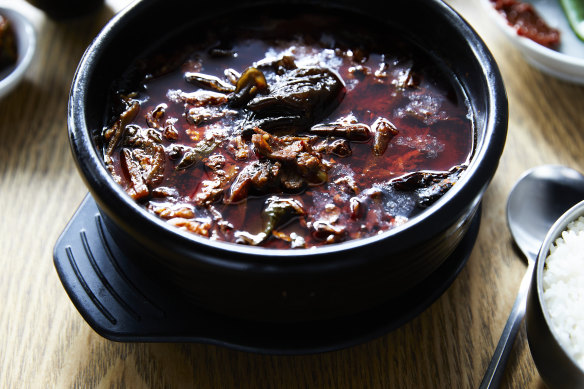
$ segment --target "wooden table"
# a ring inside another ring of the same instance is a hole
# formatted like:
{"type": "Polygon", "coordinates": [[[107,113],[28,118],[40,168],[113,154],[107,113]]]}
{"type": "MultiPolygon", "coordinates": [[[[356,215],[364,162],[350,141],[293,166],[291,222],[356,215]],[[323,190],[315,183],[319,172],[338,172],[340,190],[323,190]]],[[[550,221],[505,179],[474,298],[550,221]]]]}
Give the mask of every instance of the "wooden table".
{"type": "MultiPolygon", "coordinates": [[[[526,266],[513,247],[505,219],[506,198],[513,184],[523,171],[538,164],[561,163],[584,171],[584,87],[568,84],[549,77],[529,66],[498,29],[489,22],[477,1],[455,0],[449,1],[477,30],[491,49],[500,66],[508,92],[510,111],[508,140],[499,168],[484,198],[480,231],[472,254],[461,274],[441,298],[419,316],[399,329],[372,341],[344,350],[304,356],[268,356],[236,351],[211,345],[191,344],[128,344],[109,341],[96,334],[77,312],[64,290],[53,266],[52,252],[55,242],[87,191],[75,168],[68,146],[66,116],[68,91],[77,64],[85,48],[103,25],[127,0],[108,1],[108,6],[92,16],[78,20],[59,23],[49,20],[21,0],[0,0],[22,8],[34,21],[39,32],[39,44],[36,59],[25,80],[13,93],[0,101],[0,202],[2,206],[0,230],[0,388],[132,387],[177,388],[192,387],[313,388],[470,388],[478,386],[509,313],[526,266]]],[[[504,388],[539,388],[544,386],[533,363],[522,327],[510,359],[503,384],[504,388]]]]}

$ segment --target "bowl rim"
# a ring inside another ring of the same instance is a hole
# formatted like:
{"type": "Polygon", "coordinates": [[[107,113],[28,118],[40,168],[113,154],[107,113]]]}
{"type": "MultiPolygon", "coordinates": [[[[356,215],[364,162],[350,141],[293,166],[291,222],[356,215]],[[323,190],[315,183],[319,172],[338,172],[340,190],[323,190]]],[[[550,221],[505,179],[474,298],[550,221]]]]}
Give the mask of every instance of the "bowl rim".
{"type": "Polygon", "coordinates": [[[538,308],[541,310],[546,326],[552,335],[555,342],[575,368],[579,370],[584,378],[584,369],[566,349],[559,340],[556,329],[551,320],[550,314],[544,299],[543,282],[543,272],[547,257],[549,256],[550,248],[566,229],[569,223],[584,215],[584,199],[570,208],[559,217],[549,229],[540,248],[536,261],[535,275],[537,303],[538,308]]]}
{"type": "MultiPolygon", "coordinates": [[[[81,102],[85,100],[84,91],[95,68],[95,61],[121,26],[148,10],[157,0],[134,1],[110,20],[87,49],[80,62],[72,84],[68,109],[68,123],[71,148],[81,175],[91,190],[101,189],[106,194],[95,199],[101,208],[109,211],[116,210],[119,217],[129,224],[134,220],[146,220],[150,227],[156,229],[157,236],[181,241],[196,248],[212,250],[220,253],[221,260],[210,258],[204,259],[210,262],[247,267],[239,258],[234,262],[229,255],[247,255],[259,261],[277,259],[291,264],[300,263],[307,257],[313,263],[314,257],[329,258],[342,251],[351,250],[356,252],[364,245],[375,244],[399,233],[404,242],[416,242],[420,238],[416,235],[421,229],[421,220],[429,218],[446,218],[455,222],[462,212],[455,205],[455,197],[466,199],[476,209],[480,200],[477,195],[483,193],[495,172],[505,143],[508,117],[508,103],[501,75],[494,59],[486,45],[470,25],[449,6],[439,0],[421,1],[423,5],[440,14],[446,23],[450,23],[467,42],[475,60],[481,68],[486,92],[486,109],[484,134],[482,143],[490,148],[478,146],[466,171],[456,184],[434,204],[404,225],[375,236],[307,249],[276,249],[238,245],[233,243],[215,241],[173,228],[169,228],[166,222],[147,212],[134,201],[114,181],[103,164],[103,159],[96,151],[90,136],[91,129],[85,128],[86,118],[81,102]],[[486,183],[477,181],[480,175],[489,177],[486,183]]],[[[424,230],[431,230],[430,236],[444,229],[435,223],[424,226],[424,230]]],[[[335,257],[336,267],[340,258],[335,257]]],[[[326,6],[330,3],[320,3],[326,6]]]]}
{"type": "Polygon", "coordinates": [[[9,73],[4,78],[0,79],[0,99],[9,94],[19,83],[22,79],[32,63],[33,58],[37,48],[37,33],[31,21],[16,9],[0,5],[0,14],[4,15],[12,24],[17,43],[18,55],[17,63],[9,73]]]}

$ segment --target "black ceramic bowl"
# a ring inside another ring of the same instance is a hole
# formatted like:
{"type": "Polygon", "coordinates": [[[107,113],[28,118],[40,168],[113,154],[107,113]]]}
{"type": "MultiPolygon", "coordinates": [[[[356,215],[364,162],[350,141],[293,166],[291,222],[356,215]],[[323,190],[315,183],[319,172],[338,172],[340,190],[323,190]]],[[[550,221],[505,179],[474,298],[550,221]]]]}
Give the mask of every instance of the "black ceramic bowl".
{"type": "Polygon", "coordinates": [[[549,387],[554,389],[565,388],[580,388],[584,386],[584,370],[578,363],[576,359],[562,344],[544,297],[544,274],[547,258],[550,254],[550,248],[568,227],[568,224],[584,215],[584,200],[571,208],[560,217],[549,230],[539,251],[529,291],[526,309],[526,330],[531,353],[537,368],[542,378],[549,387]]]}
{"type": "Polygon", "coordinates": [[[80,171],[100,209],[107,227],[129,256],[137,260],[156,277],[180,291],[192,303],[209,310],[236,317],[257,320],[309,320],[338,317],[368,309],[417,287],[448,258],[464,236],[497,167],[506,137],[508,113],[505,91],[496,63],[480,38],[458,14],[439,0],[390,1],[381,3],[374,1],[258,1],[184,2],[180,0],[143,0],[133,4],[114,17],[91,44],[81,61],[72,86],[69,104],[68,121],[71,146],[80,171]],[[104,117],[109,86],[120,76],[133,59],[161,38],[161,32],[167,33],[226,12],[240,12],[241,8],[255,6],[270,7],[286,3],[312,10],[339,9],[367,17],[379,25],[387,24],[390,29],[397,29],[452,71],[467,95],[475,117],[476,147],[469,167],[459,182],[432,206],[403,226],[376,236],[313,249],[285,250],[266,249],[213,241],[172,228],[136,204],[113,180],[106,169],[96,139],[104,125],[104,117]]]}

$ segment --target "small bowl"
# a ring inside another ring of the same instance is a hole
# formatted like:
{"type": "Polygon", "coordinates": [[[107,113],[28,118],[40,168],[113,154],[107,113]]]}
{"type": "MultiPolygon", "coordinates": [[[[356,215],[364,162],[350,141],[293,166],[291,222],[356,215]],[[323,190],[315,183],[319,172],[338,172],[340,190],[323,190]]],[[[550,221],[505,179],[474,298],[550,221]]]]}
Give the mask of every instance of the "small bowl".
{"type": "Polygon", "coordinates": [[[179,0],[143,0],[134,3],[114,17],[91,44],[80,63],[71,90],[68,122],[71,147],[80,171],[100,209],[105,224],[129,258],[135,258],[158,279],[164,278],[194,304],[208,310],[243,319],[274,321],[307,321],[331,318],[362,312],[418,287],[424,288],[423,281],[443,263],[461,242],[479,208],[482,197],[497,168],[506,138],[508,113],[506,94],[496,63],[478,35],[457,13],[439,0],[420,0],[382,4],[369,0],[358,3],[350,1],[260,1],[186,2],[179,0]],[[280,9],[291,5],[309,10],[320,9],[324,12],[351,12],[403,31],[407,37],[449,67],[467,94],[471,108],[475,114],[476,148],[470,165],[457,184],[433,205],[404,225],[375,236],[313,249],[287,250],[245,246],[211,240],[173,228],[135,203],[113,179],[106,168],[96,139],[104,125],[104,115],[110,84],[120,77],[132,60],[160,38],[160,31],[178,31],[203,19],[218,19],[224,12],[242,12],[247,7],[273,7],[280,9]],[[143,27],[147,20],[157,20],[156,29],[143,27]],[[416,14],[413,20],[402,16],[416,14]]]}
{"type": "Polygon", "coordinates": [[[36,50],[37,40],[36,32],[31,22],[23,15],[19,12],[11,8],[0,7],[0,14],[4,15],[12,24],[17,43],[18,57],[16,65],[9,69],[7,75],[5,70],[0,75],[0,99],[12,91],[23,78],[26,72],[30,66],[36,50]]]}
{"type": "Polygon", "coordinates": [[[553,326],[548,309],[545,303],[543,288],[543,275],[546,259],[550,252],[550,248],[566,228],[569,223],[584,215],[584,200],[571,208],[560,217],[549,230],[545,238],[538,255],[534,274],[531,282],[526,309],[526,327],[529,346],[536,366],[542,378],[550,388],[584,388],[584,371],[575,360],[561,344],[553,326]]]}
{"type": "Polygon", "coordinates": [[[559,30],[561,35],[561,43],[557,50],[551,49],[537,43],[528,38],[518,35],[516,30],[508,24],[505,18],[495,10],[490,0],[482,0],[483,5],[493,20],[522,54],[527,62],[544,73],[565,81],[584,85],[584,42],[580,40],[571,28],[559,1],[539,0],[523,0],[533,5],[538,13],[546,22],[550,26],[559,30]]]}

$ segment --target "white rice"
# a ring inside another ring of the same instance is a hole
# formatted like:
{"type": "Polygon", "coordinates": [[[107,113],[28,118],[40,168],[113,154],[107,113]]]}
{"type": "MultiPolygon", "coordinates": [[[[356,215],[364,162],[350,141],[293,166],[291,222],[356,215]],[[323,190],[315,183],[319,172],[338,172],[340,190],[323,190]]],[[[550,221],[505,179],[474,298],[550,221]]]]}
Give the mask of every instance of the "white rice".
{"type": "Polygon", "coordinates": [[[544,302],[547,307],[552,323],[553,330],[560,343],[584,370],[584,217],[579,217],[578,219],[568,224],[567,228],[552,245],[543,273],[544,302]]]}

